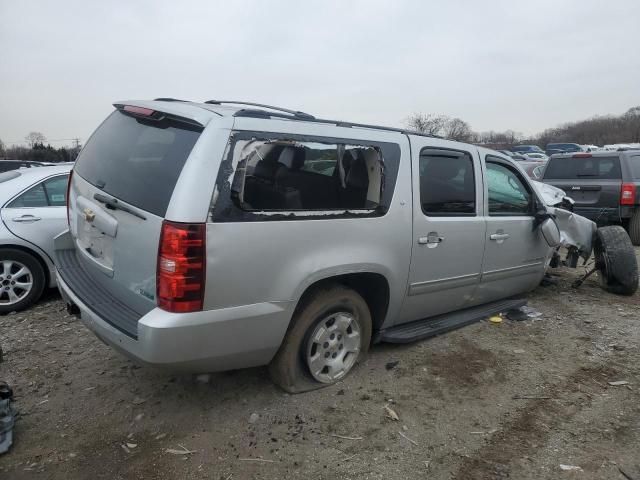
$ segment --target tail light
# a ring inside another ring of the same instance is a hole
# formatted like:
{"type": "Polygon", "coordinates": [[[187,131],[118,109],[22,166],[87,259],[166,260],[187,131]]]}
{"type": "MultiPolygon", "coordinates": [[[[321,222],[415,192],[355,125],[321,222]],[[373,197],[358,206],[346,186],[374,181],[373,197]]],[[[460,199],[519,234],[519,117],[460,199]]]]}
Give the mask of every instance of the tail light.
{"type": "Polygon", "coordinates": [[[159,248],[157,270],[157,294],[158,306],[164,310],[177,313],[198,311],[202,310],[205,284],[205,273],[206,269],[205,256],[205,224],[192,224],[171,222],[164,220],[162,226],[159,248]]]}
{"type": "Polygon", "coordinates": [[[73,171],[72,169],[69,174],[67,187],[66,192],[66,207],[67,221],[69,228],[70,226],[70,194],[72,181],[73,171]]]}
{"type": "Polygon", "coordinates": [[[623,183],[621,188],[620,205],[634,205],[635,203],[636,192],[636,188],[635,184],[631,183],[623,183]]]}
{"type": "Polygon", "coordinates": [[[592,156],[592,154],[590,153],[577,153],[573,155],[572,158],[591,158],[592,156]]]}

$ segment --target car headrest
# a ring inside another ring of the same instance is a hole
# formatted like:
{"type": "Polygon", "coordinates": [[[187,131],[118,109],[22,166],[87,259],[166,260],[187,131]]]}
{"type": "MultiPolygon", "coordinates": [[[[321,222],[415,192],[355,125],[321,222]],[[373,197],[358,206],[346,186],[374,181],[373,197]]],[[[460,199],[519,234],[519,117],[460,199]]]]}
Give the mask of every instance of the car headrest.
{"type": "Polygon", "coordinates": [[[346,176],[346,183],[347,187],[358,188],[367,188],[369,184],[369,180],[367,167],[365,162],[362,158],[352,159],[348,172],[346,176]]]}
{"type": "Polygon", "coordinates": [[[300,169],[304,165],[305,157],[305,152],[303,147],[296,147],[288,146],[284,147],[278,159],[278,162],[291,170],[296,171],[300,169]]]}

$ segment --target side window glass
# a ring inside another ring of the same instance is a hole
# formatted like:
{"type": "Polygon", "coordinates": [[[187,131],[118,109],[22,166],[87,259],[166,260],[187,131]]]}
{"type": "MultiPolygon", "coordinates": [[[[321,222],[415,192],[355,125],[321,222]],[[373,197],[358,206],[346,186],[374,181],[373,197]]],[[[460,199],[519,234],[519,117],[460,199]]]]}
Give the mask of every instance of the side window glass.
{"type": "Polygon", "coordinates": [[[68,179],[68,176],[59,176],[54,178],[46,180],[44,183],[45,190],[49,206],[66,206],[66,195],[68,179]]]}
{"type": "Polygon", "coordinates": [[[426,148],[421,151],[419,162],[420,197],[423,213],[428,216],[474,216],[476,212],[476,202],[475,181],[472,158],[469,153],[437,149],[426,148]]]}
{"type": "Polygon", "coordinates": [[[531,194],[517,174],[509,168],[497,163],[487,162],[487,174],[489,214],[497,216],[504,215],[529,215],[531,212],[531,194]]]}
{"type": "Polygon", "coordinates": [[[282,139],[264,140],[239,140],[233,147],[233,154],[239,163],[232,184],[232,199],[241,208],[248,211],[343,210],[374,209],[380,204],[384,177],[384,165],[381,151],[376,147],[352,144],[312,142],[282,139]]]}
{"type": "Polygon", "coordinates": [[[44,188],[42,183],[40,183],[25,192],[11,202],[8,206],[10,208],[46,207],[48,204],[44,188]]]}

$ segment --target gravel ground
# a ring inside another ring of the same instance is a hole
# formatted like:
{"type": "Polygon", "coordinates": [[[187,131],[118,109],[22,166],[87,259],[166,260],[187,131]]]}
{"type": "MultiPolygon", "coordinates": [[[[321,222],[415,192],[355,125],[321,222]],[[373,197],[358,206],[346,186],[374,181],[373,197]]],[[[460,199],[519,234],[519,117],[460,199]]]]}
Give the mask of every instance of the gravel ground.
{"type": "Polygon", "coordinates": [[[140,368],[100,342],[74,318],[67,315],[58,296],[52,293],[31,311],[0,317],[4,362],[0,364],[0,376],[15,388],[15,406],[20,413],[15,429],[15,443],[10,453],[0,456],[0,479],[249,479],[314,478],[349,479],[625,479],[620,468],[632,479],[640,479],[640,323],[640,295],[620,297],[604,293],[591,278],[579,291],[569,288],[578,271],[558,270],[559,286],[540,287],[529,295],[529,305],[544,314],[540,318],[491,324],[487,320],[437,338],[405,346],[381,345],[341,384],[310,393],[289,396],[271,384],[264,368],[214,374],[207,378],[177,377],[146,367],[140,368]],[[623,380],[629,385],[612,386],[607,383],[623,380]],[[400,419],[390,419],[387,405],[400,419]],[[572,466],[577,470],[563,470],[561,465],[572,466]],[[399,362],[388,370],[389,362],[399,362]]]}

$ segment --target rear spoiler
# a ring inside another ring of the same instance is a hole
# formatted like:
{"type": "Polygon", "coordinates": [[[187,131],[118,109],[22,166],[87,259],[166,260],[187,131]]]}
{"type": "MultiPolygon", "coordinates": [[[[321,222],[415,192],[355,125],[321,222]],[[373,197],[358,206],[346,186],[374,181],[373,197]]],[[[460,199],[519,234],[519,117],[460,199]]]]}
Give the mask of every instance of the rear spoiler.
{"type": "Polygon", "coordinates": [[[181,116],[145,107],[127,104],[115,103],[112,105],[123,114],[147,120],[159,122],[166,119],[182,123],[202,129],[205,125],[194,119],[181,116]]]}

